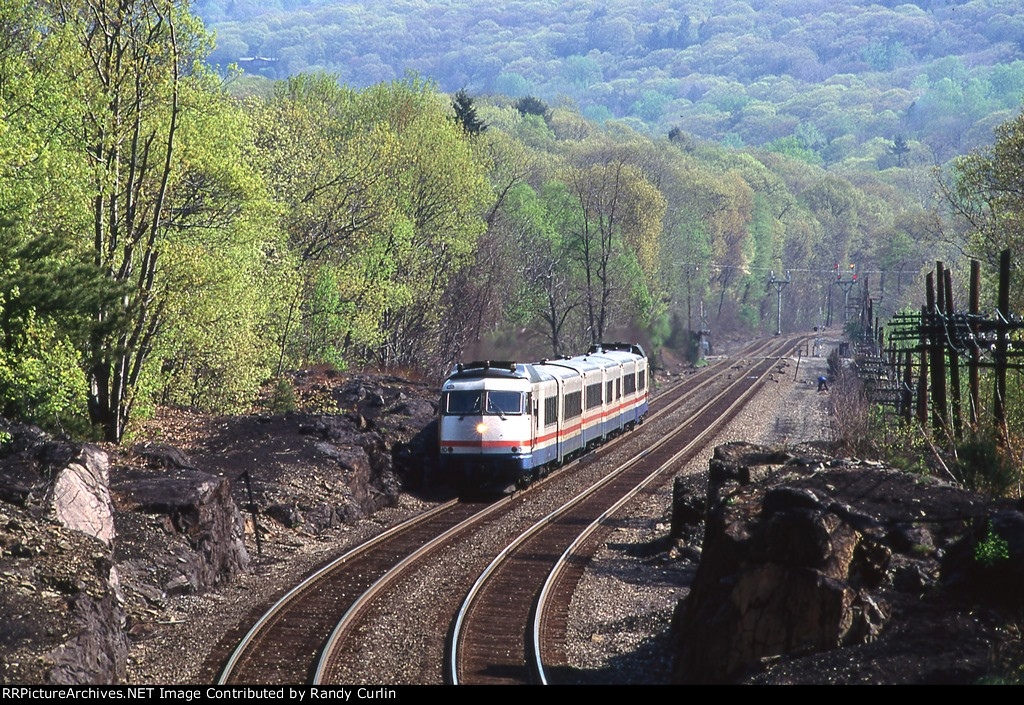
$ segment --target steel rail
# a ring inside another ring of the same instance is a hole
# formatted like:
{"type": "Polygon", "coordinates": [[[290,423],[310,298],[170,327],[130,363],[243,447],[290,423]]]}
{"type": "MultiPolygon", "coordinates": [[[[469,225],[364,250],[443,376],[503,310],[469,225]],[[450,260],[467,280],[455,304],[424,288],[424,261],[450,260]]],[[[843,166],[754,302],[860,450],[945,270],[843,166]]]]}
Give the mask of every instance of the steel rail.
{"type": "MultiPolygon", "coordinates": [[[[595,493],[639,462],[649,454],[672,440],[705,412],[708,405],[732,393],[746,378],[745,374],[732,382],[705,404],[704,408],[695,412],[680,423],[678,430],[665,436],[649,447],[626,461],[597,482],[540,520],[523,532],[500,552],[483,571],[470,589],[457,615],[450,642],[447,675],[452,684],[459,684],[459,646],[462,630],[475,598],[484,585],[506,560],[510,553],[538,532],[552,524],[555,519],[595,493]]],[[[686,447],[673,455],[673,460],[691,449],[693,445],[718,427],[719,423],[715,422],[699,433],[697,440],[688,443],[686,447]]],[[[747,399],[760,384],[760,378],[766,373],[767,369],[758,376],[758,381],[744,392],[724,413],[728,413],[736,406],[747,399]]],[[[758,347],[767,347],[779,342],[773,339],[758,347]]],[[[714,375],[700,386],[708,384],[720,375],[714,375]]],[[[779,347],[783,348],[792,345],[794,341],[790,340],[779,347]]],[[[764,360],[780,358],[764,356],[764,360]]],[[[745,354],[744,358],[757,357],[745,354]]],[[[655,473],[661,472],[663,465],[655,473]]]]}
{"type": "Polygon", "coordinates": [[[313,585],[341,565],[366,552],[400,532],[405,531],[457,505],[459,500],[452,500],[397,524],[383,532],[351,549],[324,566],[318,569],[290,590],[272,605],[251,628],[235,648],[222,669],[217,680],[217,685],[226,685],[245,653],[258,635],[290,604],[313,585]]]}
{"type": "MultiPolygon", "coordinates": [[[[526,490],[505,498],[472,516],[421,546],[390,569],[369,587],[349,608],[335,626],[327,640],[316,665],[313,677],[313,684],[323,684],[329,677],[336,657],[347,635],[357,623],[359,618],[377,597],[432,551],[440,548],[460,533],[465,532],[478,525],[500,509],[504,509],[516,498],[528,496],[557,478],[564,477],[564,472],[577,465],[581,459],[591,459],[605,454],[627,438],[632,438],[631,434],[620,434],[591,453],[573,461],[559,471],[529,485],[526,490]]],[[[724,358],[698,372],[699,380],[692,376],[673,385],[656,396],[657,401],[668,398],[663,407],[648,412],[647,423],[671,412],[687,401],[697,392],[713,382],[730,370],[735,358],[724,358]],[[672,394],[677,392],[678,396],[671,398],[672,394]]],[[[756,352],[773,343],[769,341],[756,343],[743,350],[756,352]]],[[[750,355],[741,355],[745,359],[750,355]]]]}
{"type": "MultiPolygon", "coordinates": [[[[749,399],[763,384],[764,372],[757,381],[752,385],[712,424],[615,503],[588,525],[566,549],[556,561],[543,585],[536,601],[532,623],[532,649],[534,674],[541,685],[549,685],[543,662],[541,639],[542,626],[547,615],[548,600],[553,592],[553,587],[562,574],[569,559],[576,555],[582,545],[618,511],[638,494],[657,480],[683,456],[688,453],[709,434],[718,431],[720,426],[728,421],[722,419],[738,406],[745,405],[749,399]]],[[[800,344],[801,339],[789,341],[788,345],[792,347],[800,344]]]]}

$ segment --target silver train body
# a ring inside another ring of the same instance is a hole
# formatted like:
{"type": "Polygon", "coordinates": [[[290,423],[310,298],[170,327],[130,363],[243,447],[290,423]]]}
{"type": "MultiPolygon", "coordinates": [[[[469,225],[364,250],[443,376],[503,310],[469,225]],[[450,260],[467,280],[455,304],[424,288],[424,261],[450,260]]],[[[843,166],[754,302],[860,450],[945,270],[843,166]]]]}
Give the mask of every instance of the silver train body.
{"type": "Polygon", "coordinates": [[[647,356],[639,345],[630,343],[604,343],[592,346],[587,355],[546,360],[530,364],[491,361],[459,364],[443,384],[439,410],[439,436],[441,469],[445,476],[466,486],[507,488],[525,483],[604,440],[641,422],[648,409],[649,373],[647,356]]]}

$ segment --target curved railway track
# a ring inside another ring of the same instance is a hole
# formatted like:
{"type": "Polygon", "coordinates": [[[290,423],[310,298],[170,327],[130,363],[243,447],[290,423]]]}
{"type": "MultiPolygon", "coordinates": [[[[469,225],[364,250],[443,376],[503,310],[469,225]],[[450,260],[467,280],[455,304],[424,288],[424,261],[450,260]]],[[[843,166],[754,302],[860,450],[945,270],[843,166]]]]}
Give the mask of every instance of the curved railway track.
{"type": "MultiPolygon", "coordinates": [[[[557,482],[600,458],[617,444],[617,438],[587,456],[522,492],[489,505],[453,501],[413,518],[354,548],[312,575],[285,595],[260,618],[227,659],[218,679],[218,683],[283,683],[320,682],[332,679],[333,664],[343,657],[347,635],[358,626],[360,615],[424,555],[450,543],[473,526],[489,521],[500,521],[500,516],[526,502],[550,481],[557,482]]],[[[727,373],[734,361],[730,359],[709,367],[666,390],[652,401],[648,421],[670,413],[727,373]]],[[[762,345],[748,347],[743,356],[759,355],[762,345]]]]}
{"type": "MultiPolygon", "coordinates": [[[[651,447],[607,475],[604,479],[528,528],[490,563],[470,590],[456,618],[448,651],[446,681],[454,683],[486,684],[547,683],[544,663],[564,663],[563,648],[567,611],[578,578],[598,541],[591,540],[611,515],[637,493],[660,484],[674,473],[675,469],[699,453],[706,439],[737,414],[775,362],[768,356],[745,375],[731,383],[702,408],[685,419],[674,432],[658,440],[651,447]]],[[[775,355],[792,347],[795,341],[786,341],[776,346],[775,355]]]]}
{"type": "MultiPolygon", "coordinates": [[[[389,625],[397,621],[389,612],[400,611],[402,596],[415,590],[411,576],[419,569],[429,570],[428,562],[438,563],[456,560],[440,552],[443,545],[454,541],[456,537],[452,536],[412,556],[381,579],[358,601],[339,624],[325,648],[323,663],[318,669],[316,682],[342,682],[366,679],[371,671],[364,654],[372,648],[384,649],[365,635],[375,631],[388,640],[389,625]]],[[[722,377],[731,377],[735,362],[731,360],[718,366],[699,381],[692,380],[681,393],[661,396],[648,418],[648,423],[675,410],[701,390],[714,384],[722,377]]],[[[406,639],[392,639],[389,643],[392,650],[416,651],[410,643],[424,633],[433,634],[439,643],[449,626],[458,604],[450,606],[432,605],[431,614],[417,619],[418,631],[406,639]]],[[[477,545],[494,540],[485,536],[485,528],[475,519],[456,529],[463,545],[477,545]]],[[[516,507],[511,505],[487,518],[489,526],[501,525],[502,529],[514,526],[520,519],[515,515],[516,507]]],[[[435,575],[435,580],[446,580],[446,592],[466,592],[475,574],[472,568],[466,567],[466,575],[454,582],[448,575],[435,575]]],[[[444,672],[439,663],[429,670],[421,672],[419,682],[442,682],[444,672]]],[[[588,464],[600,457],[610,445],[587,457],[588,464]]],[[[746,351],[748,355],[761,353],[768,343],[746,351]]],[[[541,505],[541,498],[534,497],[533,502],[541,505]]],[[[415,608],[422,611],[424,606],[420,605],[415,608]]]]}

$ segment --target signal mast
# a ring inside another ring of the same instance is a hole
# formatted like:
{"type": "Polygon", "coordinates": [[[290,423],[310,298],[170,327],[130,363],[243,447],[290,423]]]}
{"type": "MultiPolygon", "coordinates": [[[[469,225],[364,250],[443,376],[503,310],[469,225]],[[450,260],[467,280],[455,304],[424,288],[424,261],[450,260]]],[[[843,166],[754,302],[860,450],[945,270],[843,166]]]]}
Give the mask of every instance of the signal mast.
{"type": "Polygon", "coordinates": [[[782,298],[782,290],[791,283],[791,278],[790,271],[787,270],[785,279],[776,279],[774,272],[772,269],[768,285],[775,287],[777,295],[777,328],[776,335],[781,335],[782,298]]]}

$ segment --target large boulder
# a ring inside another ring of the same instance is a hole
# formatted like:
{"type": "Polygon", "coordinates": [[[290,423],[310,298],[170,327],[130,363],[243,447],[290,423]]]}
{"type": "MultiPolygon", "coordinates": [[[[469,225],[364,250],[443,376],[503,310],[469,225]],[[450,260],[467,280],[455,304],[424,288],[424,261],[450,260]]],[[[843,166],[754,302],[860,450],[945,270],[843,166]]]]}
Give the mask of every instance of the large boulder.
{"type": "Polygon", "coordinates": [[[47,496],[50,507],[57,520],[63,525],[95,537],[110,545],[115,537],[113,510],[109,489],[109,462],[107,454],[97,447],[84,444],[75,458],[54,473],[52,483],[47,496]]]}
{"type": "Polygon", "coordinates": [[[33,426],[15,424],[0,418],[0,627],[0,683],[102,684],[125,680],[128,644],[124,628],[126,618],[119,572],[114,563],[112,545],[116,538],[108,481],[108,455],[100,448],[55,438],[33,426]]]}
{"type": "Polygon", "coordinates": [[[702,557],[688,596],[678,604],[673,625],[677,645],[674,677],[681,682],[806,683],[969,683],[1020,663],[1018,641],[1004,631],[1019,612],[1024,585],[1024,516],[1012,501],[983,497],[939,478],[899,471],[876,461],[830,457],[818,447],[800,446],[796,452],[739,444],[718,447],[709,466],[705,524],[702,557]]]}
{"type": "Polygon", "coordinates": [[[887,617],[887,607],[868,592],[882,580],[891,554],[876,531],[851,521],[851,511],[801,486],[767,485],[756,481],[794,458],[761,449],[726,447],[711,460],[704,544],[698,571],[688,598],[680,605],[675,626],[681,642],[674,676],[681,682],[724,682],[756,666],[766,657],[823,650],[872,639],[877,636],[887,617]]]}
{"type": "Polygon", "coordinates": [[[75,443],[52,437],[37,427],[11,423],[0,418],[0,430],[9,438],[0,448],[0,500],[22,507],[31,506],[35,512],[43,512],[65,526],[93,536],[110,545],[115,535],[112,504],[108,488],[109,476],[109,459],[106,452],[94,445],[75,443]]]}
{"type": "Polygon", "coordinates": [[[118,543],[118,559],[124,561],[146,560],[156,566],[155,576],[167,592],[185,592],[200,591],[227,581],[247,568],[249,557],[244,541],[244,522],[238,507],[232,497],[228,479],[185,467],[146,468],[126,467],[116,474],[111,487],[123,536],[118,543]],[[163,529],[154,537],[151,530],[155,523],[163,529]],[[153,551],[155,545],[161,546],[161,550],[153,551]]]}

